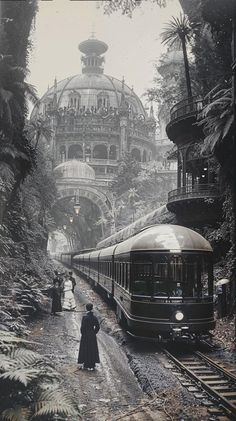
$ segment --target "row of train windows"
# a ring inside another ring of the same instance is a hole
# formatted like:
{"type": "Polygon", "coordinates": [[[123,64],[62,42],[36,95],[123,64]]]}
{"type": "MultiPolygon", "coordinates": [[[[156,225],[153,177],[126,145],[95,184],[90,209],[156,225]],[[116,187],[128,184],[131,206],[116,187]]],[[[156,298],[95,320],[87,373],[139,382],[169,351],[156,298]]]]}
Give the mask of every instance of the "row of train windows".
{"type": "Polygon", "coordinates": [[[180,262],[177,264],[170,262],[170,264],[164,263],[147,264],[147,262],[137,263],[134,266],[134,271],[133,292],[138,295],[170,296],[174,296],[179,297],[183,296],[188,297],[200,297],[208,295],[212,295],[212,289],[211,274],[209,270],[207,262],[202,261],[200,265],[199,262],[184,263],[184,265],[180,262]]]}
{"type": "Polygon", "coordinates": [[[101,261],[103,262],[99,262],[99,271],[106,276],[110,277],[111,278],[114,276],[115,281],[124,288],[128,290],[129,289],[130,269],[130,263],[128,262],[115,262],[114,265],[114,274],[113,276],[112,269],[112,262],[101,261]]]}

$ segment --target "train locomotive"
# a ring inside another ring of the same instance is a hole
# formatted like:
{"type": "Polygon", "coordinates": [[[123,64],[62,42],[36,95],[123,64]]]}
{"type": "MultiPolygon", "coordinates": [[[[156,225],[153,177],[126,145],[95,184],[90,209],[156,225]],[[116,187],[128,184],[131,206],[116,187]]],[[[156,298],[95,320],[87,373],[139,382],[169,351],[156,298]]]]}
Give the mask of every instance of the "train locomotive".
{"type": "MultiPolygon", "coordinates": [[[[215,328],[213,293],[213,276],[212,249],[208,241],[199,234],[188,228],[176,225],[155,225],[148,227],[132,237],[120,243],[102,249],[89,252],[73,253],[71,260],[71,266],[90,281],[93,285],[100,288],[111,299],[115,301],[117,319],[132,335],[159,339],[164,338],[188,337],[194,338],[207,333],[215,328]]],[[[62,254],[62,262],[65,263],[62,254]]],[[[68,253],[66,257],[68,263],[68,253]]]]}

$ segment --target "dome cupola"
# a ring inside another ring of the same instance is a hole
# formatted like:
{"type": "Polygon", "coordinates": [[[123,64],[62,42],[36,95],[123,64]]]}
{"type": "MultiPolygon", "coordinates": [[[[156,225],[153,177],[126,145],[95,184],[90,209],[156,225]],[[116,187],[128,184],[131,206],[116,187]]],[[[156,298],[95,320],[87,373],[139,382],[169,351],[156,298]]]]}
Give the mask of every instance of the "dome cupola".
{"type": "Polygon", "coordinates": [[[81,58],[81,60],[83,64],[82,73],[95,73],[99,74],[103,73],[103,69],[102,65],[105,60],[103,56],[100,55],[104,54],[107,50],[108,48],[107,44],[101,41],[94,38],[90,38],[90,39],[84,41],[80,43],[78,47],[81,52],[85,54],[81,58]]]}

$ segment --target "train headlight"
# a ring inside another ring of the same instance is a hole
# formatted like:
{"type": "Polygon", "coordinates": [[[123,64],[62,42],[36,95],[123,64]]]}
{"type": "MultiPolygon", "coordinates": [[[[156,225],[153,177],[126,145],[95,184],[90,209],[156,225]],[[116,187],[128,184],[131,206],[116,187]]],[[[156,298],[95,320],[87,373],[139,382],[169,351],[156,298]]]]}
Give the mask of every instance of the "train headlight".
{"type": "Polygon", "coordinates": [[[175,314],[175,319],[178,321],[182,321],[184,317],[184,315],[181,311],[177,311],[175,314]]]}

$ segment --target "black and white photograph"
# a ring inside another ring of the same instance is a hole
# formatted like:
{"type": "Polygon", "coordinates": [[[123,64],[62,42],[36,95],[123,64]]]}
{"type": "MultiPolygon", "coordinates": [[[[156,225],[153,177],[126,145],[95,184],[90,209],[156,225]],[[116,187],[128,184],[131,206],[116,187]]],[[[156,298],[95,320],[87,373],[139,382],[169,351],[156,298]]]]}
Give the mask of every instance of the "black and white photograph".
{"type": "Polygon", "coordinates": [[[229,421],[236,418],[236,0],[0,0],[0,421],[229,421]]]}

